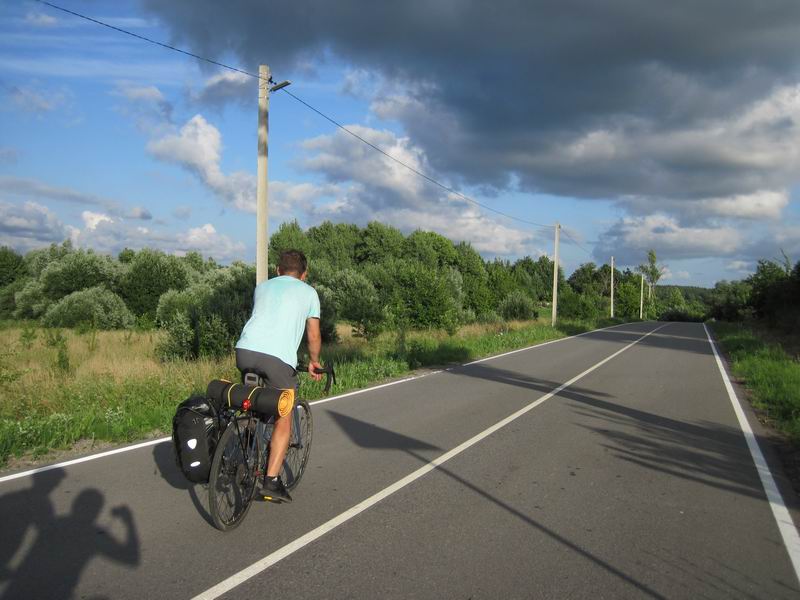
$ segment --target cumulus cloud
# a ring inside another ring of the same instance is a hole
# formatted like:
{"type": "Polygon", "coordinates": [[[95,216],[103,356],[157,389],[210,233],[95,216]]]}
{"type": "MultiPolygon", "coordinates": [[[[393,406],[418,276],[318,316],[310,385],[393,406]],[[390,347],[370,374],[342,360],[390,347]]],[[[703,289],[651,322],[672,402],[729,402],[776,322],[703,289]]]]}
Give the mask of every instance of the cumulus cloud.
{"type": "Polygon", "coordinates": [[[611,255],[616,256],[618,264],[625,265],[641,264],[650,249],[654,249],[660,258],[687,259],[711,256],[730,256],[745,250],[745,238],[739,230],[729,226],[703,227],[681,226],[675,218],[664,215],[656,214],[643,217],[623,217],[603,234],[596,245],[594,254],[597,260],[604,260],[611,255]]]}
{"type": "MultiPolygon", "coordinates": [[[[800,179],[800,4],[791,0],[766,0],[766,4],[734,0],[724,11],[690,2],[661,3],[657,6],[610,0],[598,8],[589,2],[497,1],[488,20],[485,3],[468,0],[436,3],[398,2],[370,11],[356,1],[272,3],[242,0],[223,5],[209,0],[144,1],[144,5],[191,48],[210,55],[232,52],[251,66],[267,55],[275,72],[291,76],[303,63],[325,64],[331,56],[349,67],[339,92],[370,99],[373,115],[397,122],[427,162],[425,171],[459,184],[615,202],[633,221],[668,219],[679,232],[707,232],[716,241],[689,253],[717,252],[735,228],[750,228],[784,218],[790,191],[800,179]],[[281,23],[267,37],[252,23],[281,23]],[[215,36],[207,36],[208,22],[215,23],[215,36]]],[[[369,180],[332,204],[340,207],[377,189],[369,180]]],[[[387,183],[382,196],[371,201],[387,209],[399,201],[395,188],[387,183]]],[[[346,170],[332,155],[330,165],[320,165],[335,183],[336,172],[346,170]]],[[[620,237],[624,225],[616,224],[603,240],[620,237]]],[[[666,244],[678,254],[687,254],[675,244],[666,244]]],[[[680,237],[661,233],[661,241],[680,237]]],[[[388,141],[390,152],[403,151],[388,141]]]]}
{"type": "Polygon", "coordinates": [[[139,249],[144,248],[154,248],[177,255],[183,255],[191,251],[197,251],[206,256],[210,256],[222,262],[244,259],[245,249],[243,242],[233,240],[228,236],[217,231],[213,225],[207,224],[175,233],[161,230],[153,230],[139,226],[133,226],[123,220],[98,219],[93,222],[87,222],[87,226],[81,230],[75,230],[72,239],[77,246],[91,248],[103,253],[116,254],[125,248],[139,249]]]}
{"type": "Polygon", "coordinates": [[[149,142],[147,146],[148,151],[157,159],[179,165],[196,176],[225,202],[240,210],[247,212],[255,212],[256,179],[251,173],[241,171],[225,174],[221,168],[222,137],[218,129],[207,121],[201,114],[193,116],[177,133],[169,134],[149,142]]]}
{"type": "MultiPolygon", "coordinates": [[[[396,162],[352,140],[348,134],[340,131],[305,141],[303,145],[308,154],[299,166],[308,172],[324,178],[328,186],[307,185],[303,188],[293,188],[296,194],[306,194],[309,199],[323,195],[327,200],[308,204],[306,212],[317,217],[364,224],[371,219],[386,222],[408,232],[417,228],[436,231],[455,240],[469,241],[483,254],[494,255],[542,254],[541,240],[537,235],[486,216],[478,207],[460,197],[435,187],[396,162]]],[[[393,132],[349,124],[347,128],[366,140],[387,150],[389,154],[418,171],[427,171],[428,165],[424,151],[412,144],[409,138],[397,136],[393,132]]]]}
{"type": "Polygon", "coordinates": [[[55,17],[39,12],[28,12],[25,16],[24,21],[26,24],[34,27],[40,27],[49,28],[58,25],[58,21],[55,17]]]}
{"type": "Polygon", "coordinates": [[[0,201],[0,245],[6,245],[22,251],[26,251],[36,247],[62,241],[70,236],[70,231],[58,218],[52,211],[45,206],[34,202],[26,202],[21,205],[0,201]]]}
{"type": "Polygon", "coordinates": [[[227,71],[215,75],[207,79],[201,89],[190,93],[190,97],[194,102],[219,109],[229,102],[234,102],[242,104],[254,104],[256,99],[257,81],[242,73],[227,71]]]}
{"type": "Polygon", "coordinates": [[[124,116],[132,119],[138,129],[150,135],[157,135],[165,133],[172,124],[173,105],[165,97],[159,88],[153,85],[141,85],[131,82],[119,82],[111,94],[125,99],[126,103],[116,109],[124,116]]]}

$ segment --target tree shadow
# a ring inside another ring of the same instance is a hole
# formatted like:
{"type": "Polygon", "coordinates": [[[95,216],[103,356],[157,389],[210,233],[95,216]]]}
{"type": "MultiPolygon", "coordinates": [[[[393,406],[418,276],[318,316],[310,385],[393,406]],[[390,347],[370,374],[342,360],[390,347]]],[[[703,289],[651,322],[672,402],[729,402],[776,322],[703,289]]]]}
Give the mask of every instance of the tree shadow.
{"type": "Polygon", "coordinates": [[[55,469],[35,474],[33,485],[27,489],[0,496],[0,513],[3,535],[0,544],[4,561],[2,576],[4,584],[2,599],[57,598],[71,597],[84,569],[94,557],[103,557],[123,565],[134,566],[140,563],[140,545],[133,517],[129,507],[122,505],[111,508],[112,518],[118,520],[125,530],[125,537],[119,541],[109,530],[98,525],[97,521],[103,509],[104,495],[95,488],[84,489],[76,496],[68,514],[56,515],[49,496],[65,476],[64,470],[55,469]],[[33,544],[16,569],[9,563],[17,552],[29,528],[36,529],[33,544]]]}
{"type": "MultiPolygon", "coordinates": [[[[174,488],[187,491],[195,508],[202,518],[209,524],[213,526],[213,521],[211,516],[206,507],[198,496],[197,489],[199,484],[195,484],[186,479],[176,463],[172,443],[165,443],[153,445],[153,456],[154,462],[161,476],[168,484],[174,488]]],[[[200,489],[205,490],[205,486],[199,485],[200,489]]]]}
{"type": "MultiPolygon", "coordinates": [[[[582,547],[535,520],[518,509],[495,497],[480,487],[458,475],[442,465],[437,465],[435,469],[449,477],[489,502],[499,507],[520,521],[566,547],[575,553],[590,561],[612,575],[636,588],[640,593],[648,597],[662,599],[666,597],[582,547]]],[[[346,435],[358,446],[371,449],[397,449],[403,451],[423,464],[428,464],[429,460],[415,451],[422,450],[441,449],[426,442],[409,437],[334,411],[328,412],[346,435]]]]}

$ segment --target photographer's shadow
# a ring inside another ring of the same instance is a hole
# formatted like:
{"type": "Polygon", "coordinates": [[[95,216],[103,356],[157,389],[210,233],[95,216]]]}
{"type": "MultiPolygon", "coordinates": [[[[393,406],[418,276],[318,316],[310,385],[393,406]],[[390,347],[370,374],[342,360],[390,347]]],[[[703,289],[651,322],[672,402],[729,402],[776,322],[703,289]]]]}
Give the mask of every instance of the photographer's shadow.
{"type": "MultiPolygon", "coordinates": [[[[182,490],[187,490],[193,504],[198,512],[205,521],[213,526],[213,521],[206,507],[197,494],[198,484],[194,484],[186,479],[176,463],[172,443],[160,443],[153,446],[153,458],[157,468],[161,476],[168,484],[177,489],[182,490]]],[[[205,489],[202,485],[198,489],[205,489]]]]}
{"type": "Polygon", "coordinates": [[[97,521],[103,509],[104,497],[100,491],[94,488],[83,489],[75,498],[68,514],[55,516],[50,499],[36,499],[38,484],[36,480],[26,495],[36,504],[47,504],[44,517],[40,514],[35,522],[25,523],[23,528],[16,528],[23,532],[31,525],[36,527],[35,541],[17,569],[9,569],[4,564],[3,579],[8,581],[2,597],[7,600],[29,598],[66,598],[72,595],[84,569],[92,559],[98,556],[126,565],[135,566],[140,563],[140,545],[131,510],[126,506],[117,506],[111,509],[112,518],[120,520],[125,530],[124,538],[120,542],[109,530],[98,525],[97,521]]]}

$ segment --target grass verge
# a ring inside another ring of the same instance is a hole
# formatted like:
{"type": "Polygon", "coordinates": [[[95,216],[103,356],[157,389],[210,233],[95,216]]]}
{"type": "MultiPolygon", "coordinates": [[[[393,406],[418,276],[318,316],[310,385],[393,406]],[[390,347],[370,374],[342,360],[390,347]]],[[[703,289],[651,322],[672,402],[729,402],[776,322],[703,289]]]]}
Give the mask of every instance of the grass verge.
{"type": "MultiPolygon", "coordinates": [[[[68,448],[82,440],[124,442],[169,432],[176,405],[195,391],[204,391],[209,380],[221,377],[235,380],[238,375],[232,355],[219,360],[159,362],[154,353],[160,332],[87,332],[43,330],[30,323],[17,323],[0,327],[0,394],[0,468],[12,457],[40,457],[53,450],[68,448]]],[[[336,364],[338,384],[333,393],[341,393],[362,388],[411,373],[414,369],[464,362],[620,322],[586,323],[565,322],[555,329],[540,321],[466,326],[453,335],[435,331],[388,332],[370,341],[350,336],[346,326],[340,327],[342,342],[323,348],[323,358],[336,364]]],[[[323,397],[322,385],[301,376],[301,397],[311,400],[323,397]]]]}
{"type": "Polygon", "coordinates": [[[715,322],[711,325],[716,337],[729,358],[732,372],[744,382],[752,397],[752,404],[765,415],[777,429],[787,435],[791,444],[796,447],[800,447],[800,362],[791,356],[766,332],[762,332],[757,325],[715,322]]]}

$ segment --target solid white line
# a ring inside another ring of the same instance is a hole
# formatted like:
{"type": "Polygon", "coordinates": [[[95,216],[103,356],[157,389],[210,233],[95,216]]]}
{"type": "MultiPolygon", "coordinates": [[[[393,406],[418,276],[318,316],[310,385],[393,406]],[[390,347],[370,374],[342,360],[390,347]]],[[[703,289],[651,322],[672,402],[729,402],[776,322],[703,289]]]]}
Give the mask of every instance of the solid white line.
{"type": "MultiPolygon", "coordinates": [[[[157,439],[82,457],[75,459],[0,477],[1,483],[47,471],[97,459],[157,444],[171,441],[171,436],[157,439]]],[[[423,378],[443,372],[442,370],[438,370],[371,387],[353,391],[339,395],[310,402],[309,404],[316,405],[340,399],[423,378]]],[[[515,353],[533,349],[538,347],[579,337],[596,332],[623,326],[630,323],[624,323],[582,333],[537,344],[524,348],[489,357],[461,365],[466,366],[503,357],[515,353]]],[[[444,370],[449,372],[452,367],[444,370]]]]}
{"type": "Polygon", "coordinates": [[[731,403],[745,438],[765,492],[775,520],[795,571],[796,578],[800,582],[800,535],[793,521],[762,452],[757,440],[734,389],[715,344],[705,323],[704,328],[715,358],[731,403]]]}
{"type": "Polygon", "coordinates": [[[391,485],[378,492],[316,528],[200,594],[192,600],[211,600],[219,597],[326,534],[379,502],[410,484],[535,408],[611,360],[634,345],[667,325],[664,324],[649,332],[548,393],[522,408],[391,485]]]}
{"type": "Polygon", "coordinates": [[[0,483],[31,475],[88,461],[154,445],[171,440],[171,436],[147,441],[128,446],[78,458],[55,464],[37,468],[5,476],[0,478],[0,483]]]}

